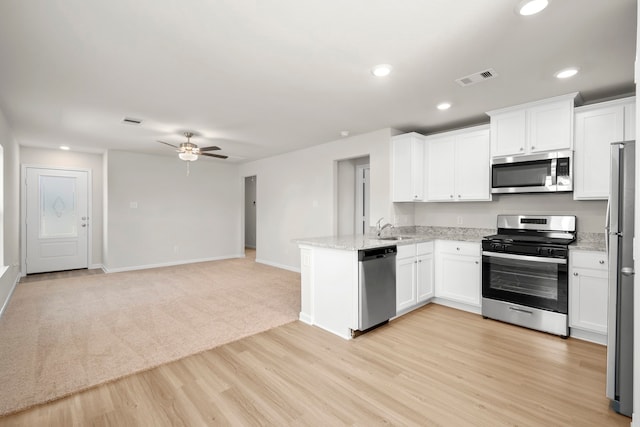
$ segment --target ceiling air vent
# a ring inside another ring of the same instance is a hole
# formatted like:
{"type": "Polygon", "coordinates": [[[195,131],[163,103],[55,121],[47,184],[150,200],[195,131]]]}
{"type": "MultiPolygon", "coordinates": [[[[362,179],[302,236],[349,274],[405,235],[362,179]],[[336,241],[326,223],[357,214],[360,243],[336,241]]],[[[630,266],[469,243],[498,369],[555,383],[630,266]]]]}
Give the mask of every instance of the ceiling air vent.
{"type": "Polygon", "coordinates": [[[124,117],[123,119],[123,123],[133,125],[139,125],[143,122],[141,121],[143,120],[129,117],[124,117]]]}
{"type": "Polygon", "coordinates": [[[471,85],[497,77],[497,74],[494,69],[487,69],[455,80],[458,84],[464,87],[471,85]]]}

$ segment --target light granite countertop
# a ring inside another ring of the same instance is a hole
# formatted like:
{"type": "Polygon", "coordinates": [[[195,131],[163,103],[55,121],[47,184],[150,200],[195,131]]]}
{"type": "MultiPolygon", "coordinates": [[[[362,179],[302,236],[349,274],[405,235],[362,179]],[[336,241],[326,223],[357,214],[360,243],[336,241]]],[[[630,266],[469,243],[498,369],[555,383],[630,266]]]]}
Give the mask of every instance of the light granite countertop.
{"type": "MultiPolygon", "coordinates": [[[[329,236],[294,239],[294,242],[300,245],[346,250],[359,250],[379,247],[412,244],[431,241],[439,239],[444,240],[476,242],[480,243],[483,237],[497,233],[495,229],[487,229],[452,227],[428,227],[419,226],[415,227],[401,227],[392,229],[390,233],[387,229],[382,233],[382,237],[401,236],[400,240],[380,239],[374,233],[365,236],[361,235],[329,236]]],[[[578,232],[576,242],[570,245],[571,250],[605,251],[604,233],[586,233],[578,232]]]]}
{"type": "Polygon", "coordinates": [[[570,249],[576,250],[599,251],[603,252],[606,250],[605,239],[605,233],[587,233],[577,232],[577,241],[570,245],[570,249]]]}
{"type": "Polygon", "coordinates": [[[375,234],[366,236],[360,235],[330,236],[294,239],[294,242],[300,245],[306,245],[333,249],[350,250],[357,250],[388,246],[393,246],[411,244],[432,241],[437,239],[446,240],[480,242],[484,236],[495,234],[495,230],[489,229],[482,229],[455,227],[401,227],[403,228],[394,229],[389,232],[386,230],[382,233],[382,237],[401,236],[400,240],[380,239],[375,234]]]}

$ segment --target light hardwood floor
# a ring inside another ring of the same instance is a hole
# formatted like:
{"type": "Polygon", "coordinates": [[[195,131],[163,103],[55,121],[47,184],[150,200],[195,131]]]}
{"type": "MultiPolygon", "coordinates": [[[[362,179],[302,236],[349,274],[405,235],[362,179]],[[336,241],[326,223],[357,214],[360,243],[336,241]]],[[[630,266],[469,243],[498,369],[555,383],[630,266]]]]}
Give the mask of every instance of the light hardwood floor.
{"type": "Polygon", "coordinates": [[[32,426],[111,425],[292,425],[315,426],[352,425],[490,426],[629,426],[630,419],[610,411],[605,394],[606,349],[601,346],[573,339],[565,339],[485,319],[480,316],[432,304],[404,316],[351,341],[344,340],[317,328],[295,322],[141,373],[0,419],[0,425],[32,426]]]}

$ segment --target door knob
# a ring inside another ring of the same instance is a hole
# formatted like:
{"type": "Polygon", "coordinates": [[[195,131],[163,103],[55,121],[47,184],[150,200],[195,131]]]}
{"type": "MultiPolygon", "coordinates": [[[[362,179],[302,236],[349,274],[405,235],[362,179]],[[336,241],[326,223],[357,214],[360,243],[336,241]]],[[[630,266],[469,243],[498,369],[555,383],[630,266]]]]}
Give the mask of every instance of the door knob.
{"type": "Polygon", "coordinates": [[[631,276],[635,274],[635,272],[633,268],[629,267],[625,267],[620,270],[621,274],[627,276],[631,276]]]}
{"type": "Polygon", "coordinates": [[[578,274],[579,273],[575,272],[574,271],[573,276],[578,276],[578,274]]]}
{"type": "Polygon", "coordinates": [[[81,224],[82,227],[86,227],[88,225],[86,224],[81,224]]]}

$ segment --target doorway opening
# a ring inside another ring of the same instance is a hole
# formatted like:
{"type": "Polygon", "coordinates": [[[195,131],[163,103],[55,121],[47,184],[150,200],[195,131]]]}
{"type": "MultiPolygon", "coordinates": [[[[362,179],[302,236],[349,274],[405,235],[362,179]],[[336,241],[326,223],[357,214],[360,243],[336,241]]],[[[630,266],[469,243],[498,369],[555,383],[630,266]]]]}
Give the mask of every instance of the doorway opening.
{"type": "Polygon", "coordinates": [[[339,236],[350,235],[366,235],[369,230],[369,221],[370,175],[369,156],[365,156],[356,158],[337,161],[336,197],[337,195],[336,212],[337,233],[339,236]]]}
{"type": "Polygon", "coordinates": [[[244,206],[245,217],[244,224],[244,241],[245,257],[255,259],[257,247],[257,208],[256,204],[257,194],[257,176],[251,176],[245,177],[244,206]]]}

